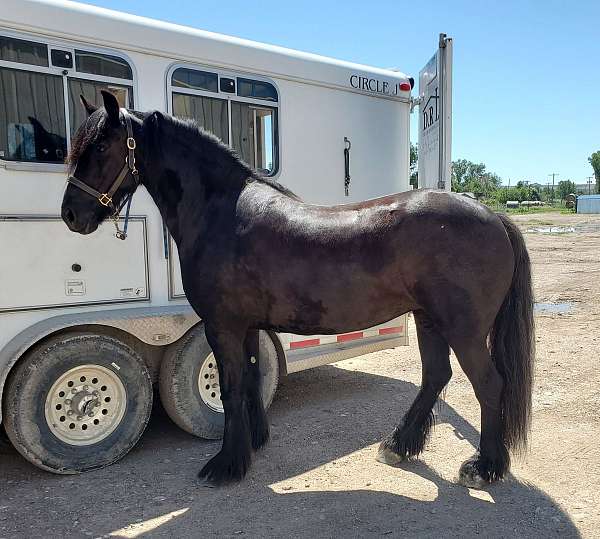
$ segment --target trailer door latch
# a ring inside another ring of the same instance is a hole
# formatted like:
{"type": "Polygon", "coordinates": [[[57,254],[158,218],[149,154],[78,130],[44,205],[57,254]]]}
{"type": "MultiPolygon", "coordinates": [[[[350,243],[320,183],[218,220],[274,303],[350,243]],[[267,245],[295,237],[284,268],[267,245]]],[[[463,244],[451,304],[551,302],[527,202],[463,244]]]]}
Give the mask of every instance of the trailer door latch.
{"type": "Polygon", "coordinates": [[[351,141],[346,137],[344,137],[345,148],[344,151],[345,173],[345,178],[344,182],[345,190],[345,196],[349,196],[349,187],[351,179],[350,174],[350,157],[351,141]]]}

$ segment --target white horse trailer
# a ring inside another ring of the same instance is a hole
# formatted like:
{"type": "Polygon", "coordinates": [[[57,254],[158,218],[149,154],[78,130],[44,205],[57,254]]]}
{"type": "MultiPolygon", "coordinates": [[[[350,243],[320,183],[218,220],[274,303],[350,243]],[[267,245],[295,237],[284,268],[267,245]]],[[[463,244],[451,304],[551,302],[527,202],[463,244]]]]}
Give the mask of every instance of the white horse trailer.
{"type": "MultiPolygon", "coordinates": [[[[84,117],[78,95],[98,105],[101,90],[113,91],[122,105],[139,110],[157,109],[193,119],[235,148],[247,163],[274,178],[310,202],[328,204],[356,201],[409,189],[409,121],[413,80],[399,72],[364,66],[65,1],[3,0],[0,15],[0,310],[0,417],[14,446],[35,465],[57,473],[73,473],[105,465],[123,456],[140,438],[150,414],[153,382],[159,381],[161,397],[172,420],[191,433],[213,439],[221,435],[223,419],[216,366],[203,334],[202,323],[186,302],[175,248],[149,195],[141,188],[134,198],[127,241],[116,240],[111,224],[105,224],[90,238],[71,233],[58,216],[65,183],[65,160],[72,136],[84,117]]],[[[406,315],[380,326],[344,335],[302,335],[262,333],[260,349],[265,403],[270,404],[279,376],[407,343],[406,315]]],[[[434,172],[430,185],[443,188],[449,154],[449,125],[451,40],[446,39],[421,76],[423,101],[421,126],[434,172]]]]}

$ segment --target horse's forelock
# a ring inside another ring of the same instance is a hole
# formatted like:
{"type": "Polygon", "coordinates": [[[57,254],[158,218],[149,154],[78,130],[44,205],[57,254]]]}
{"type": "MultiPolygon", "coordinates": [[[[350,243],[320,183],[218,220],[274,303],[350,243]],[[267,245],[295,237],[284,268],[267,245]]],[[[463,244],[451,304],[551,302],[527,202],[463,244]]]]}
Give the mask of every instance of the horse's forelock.
{"type": "Polygon", "coordinates": [[[105,122],[105,116],[101,114],[97,111],[87,118],[85,122],[79,127],[71,141],[71,147],[66,162],[72,171],[75,167],[77,162],[88,146],[97,140],[102,133],[105,122]]]}

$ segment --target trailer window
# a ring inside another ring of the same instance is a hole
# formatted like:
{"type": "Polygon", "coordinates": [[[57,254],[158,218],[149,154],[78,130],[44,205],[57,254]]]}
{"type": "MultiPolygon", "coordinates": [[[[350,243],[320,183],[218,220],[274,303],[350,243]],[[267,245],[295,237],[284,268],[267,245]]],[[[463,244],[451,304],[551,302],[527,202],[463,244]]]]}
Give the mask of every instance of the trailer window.
{"type": "Polygon", "coordinates": [[[133,80],[132,70],[128,63],[123,59],[115,56],[93,52],[79,50],[75,50],[75,54],[76,70],[80,72],[121,79],[133,80]]]}
{"type": "Polygon", "coordinates": [[[205,129],[211,132],[235,149],[244,161],[263,174],[274,175],[278,168],[278,93],[274,85],[266,81],[234,76],[230,73],[219,73],[184,67],[178,67],[172,71],[168,83],[171,99],[171,111],[175,116],[194,119],[205,129]]]}
{"type": "Polygon", "coordinates": [[[68,82],[69,102],[70,133],[72,137],[86,118],[86,113],[81,104],[79,95],[83,95],[87,102],[97,107],[102,106],[103,102],[101,91],[106,90],[112,93],[117,99],[121,107],[129,108],[133,107],[132,89],[131,87],[95,81],[81,79],[69,78],[68,82]]]}
{"type": "Polygon", "coordinates": [[[276,154],[274,146],[276,119],[276,109],[264,107],[242,102],[232,101],[231,105],[232,117],[232,147],[237,150],[243,160],[262,173],[269,175],[275,171],[274,155],[276,154]]]}
{"type": "Polygon", "coordinates": [[[47,45],[39,43],[18,39],[0,36],[0,60],[23,63],[32,65],[48,67],[48,49],[47,45]]]}
{"type": "Polygon", "coordinates": [[[0,158],[11,160],[48,162],[50,163],[63,162],[67,151],[63,80],[60,76],[0,67],[0,158]]]}
{"type": "Polygon", "coordinates": [[[268,82],[253,80],[242,78],[237,78],[238,90],[238,95],[244,97],[249,97],[257,99],[272,101],[277,101],[278,99],[277,92],[274,86],[268,82]]]}
{"type": "Polygon", "coordinates": [[[178,117],[195,119],[201,127],[215,135],[228,145],[229,141],[228,113],[226,100],[203,96],[181,94],[173,93],[173,114],[178,117]]]}
{"type": "Polygon", "coordinates": [[[71,137],[85,119],[85,113],[78,97],[83,94],[87,101],[98,106],[102,104],[100,90],[108,90],[115,94],[122,107],[133,107],[133,70],[126,60],[113,55],[61,46],[53,48],[47,44],[4,36],[0,36],[0,159],[6,160],[47,163],[63,163],[68,151],[71,137]],[[48,54],[51,49],[52,62],[50,64],[48,54]]]}
{"type": "Polygon", "coordinates": [[[214,92],[218,92],[218,75],[214,73],[184,68],[178,68],[173,72],[172,79],[172,85],[176,87],[185,88],[195,90],[201,90],[214,92]]]}

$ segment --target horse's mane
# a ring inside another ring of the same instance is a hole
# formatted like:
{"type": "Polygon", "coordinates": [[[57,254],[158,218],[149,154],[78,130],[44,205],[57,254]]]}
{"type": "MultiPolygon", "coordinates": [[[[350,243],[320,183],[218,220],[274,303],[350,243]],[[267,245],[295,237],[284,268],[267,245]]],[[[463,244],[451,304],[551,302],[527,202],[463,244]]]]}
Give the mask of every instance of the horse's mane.
{"type": "MultiPolygon", "coordinates": [[[[199,146],[208,146],[208,150],[219,156],[230,164],[237,167],[247,175],[247,181],[254,181],[266,184],[287,196],[298,199],[296,194],[273,179],[254,170],[242,160],[237,152],[213,134],[205,130],[193,119],[184,119],[161,113],[162,117],[175,129],[185,131],[188,137],[197,140],[199,146]]],[[[71,148],[65,163],[73,170],[81,156],[89,145],[94,143],[102,136],[106,123],[106,115],[100,111],[104,109],[99,109],[88,117],[84,123],[79,127],[71,142],[71,148]]],[[[130,111],[130,113],[143,120],[152,114],[145,114],[135,111],[130,111]]]]}
{"type": "Polygon", "coordinates": [[[213,152],[240,169],[247,175],[247,181],[254,181],[266,184],[285,195],[294,198],[299,199],[297,195],[274,179],[264,175],[253,169],[242,159],[237,151],[224,143],[216,136],[199,125],[196,120],[179,118],[169,115],[162,115],[176,129],[185,131],[189,138],[195,138],[198,142],[199,146],[207,146],[208,151],[213,152]]]}

